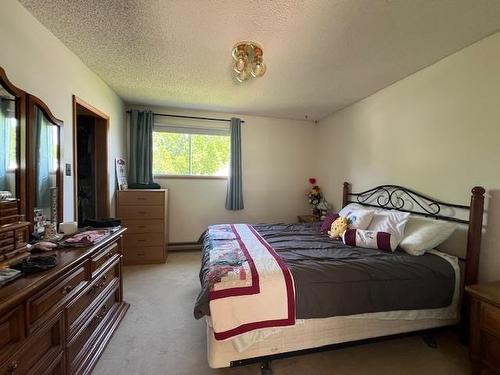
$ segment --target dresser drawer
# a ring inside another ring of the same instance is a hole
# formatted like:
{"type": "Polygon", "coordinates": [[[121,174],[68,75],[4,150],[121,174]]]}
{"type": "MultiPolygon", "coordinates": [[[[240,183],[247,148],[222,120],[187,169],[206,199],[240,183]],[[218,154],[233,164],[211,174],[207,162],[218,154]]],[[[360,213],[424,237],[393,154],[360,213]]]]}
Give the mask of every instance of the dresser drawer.
{"type": "Polygon", "coordinates": [[[487,304],[481,303],[481,316],[480,320],[481,328],[482,329],[486,330],[492,334],[497,335],[500,339],[500,308],[487,304]]]}
{"type": "Polygon", "coordinates": [[[164,233],[165,229],[164,220],[162,219],[154,219],[145,221],[143,220],[132,220],[126,219],[122,221],[122,226],[127,228],[126,235],[140,233],[164,233]]]}
{"type": "Polygon", "coordinates": [[[101,324],[106,324],[106,319],[118,303],[119,299],[119,286],[117,285],[116,287],[98,307],[94,311],[82,328],[67,346],[67,360],[70,364],[71,369],[70,373],[76,373],[78,368],[89,352],[93,349],[91,344],[95,340],[97,335],[92,335],[97,331],[98,331],[101,324]]]}
{"type": "Polygon", "coordinates": [[[3,240],[9,238],[13,241],[14,235],[13,231],[11,230],[10,230],[2,233],[0,233],[0,240],[3,240]]]}
{"type": "Polygon", "coordinates": [[[106,289],[111,283],[118,283],[120,275],[120,269],[119,258],[116,258],[114,262],[108,266],[106,270],[95,280],[79,295],[71,301],[65,309],[65,313],[67,330],[67,337],[71,336],[79,326],[81,321],[88,314],[83,312],[88,309],[94,301],[98,300],[106,291],[106,289]]]}
{"type": "Polygon", "coordinates": [[[14,244],[12,243],[13,244],[5,245],[0,247],[0,254],[7,254],[13,251],[14,251],[14,244]]]}
{"type": "Polygon", "coordinates": [[[5,209],[16,208],[18,207],[18,200],[14,198],[9,198],[5,200],[0,200],[0,212],[5,209]]]}
{"type": "Polygon", "coordinates": [[[7,216],[16,215],[18,212],[17,206],[15,207],[0,209],[0,216],[7,216]]]}
{"type": "Polygon", "coordinates": [[[7,224],[16,223],[20,221],[22,217],[21,215],[16,215],[4,216],[0,215],[0,226],[3,225],[7,224]]]}
{"type": "Polygon", "coordinates": [[[48,313],[50,310],[59,306],[80,291],[88,283],[87,269],[88,261],[81,265],[68,275],[64,276],[61,281],[59,281],[46,288],[28,301],[28,310],[29,324],[31,325],[44,318],[44,314],[48,313]]]}
{"type": "Polygon", "coordinates": [[[165,250],[165,246],[157,246],[153,247],[126,247],[124,251],[124,264],[136,264],[159,263],[164,263],[166,258],[165,250]]]}
{"type": "Polygon", "coordinates": [[[28,228],[26,227],[26,228],[15,229],[15,247],[18,248],[26,246],[28,241],[29,236],[28,232],[28,228]]]}
{"type": "Polygon", "coordinates": [[[14,349],[25,337],[24,329],[25,325],[24,314],[24,310],[22,306],[18,306],[18,307],[8,312],[0,317],[0,359],[2,358],[14,349]]]}
{"type": "Polygon", "coordinates": [[[39,374],[38,369],[42,362],[55,360],[59,354],[63,351],[63,334],[62,315],[58,314],[46,324],[35,334],[28,339],[22,346],[19,351],[3,364],[0,368],[0,375],[13,374],[39,374]]]}
{"type": "Polygon", "coordinates": [[[134,247],[138,248],[146,246],[161,246],[165,245],[165,241],[164,232],[156,233],[132,234],[124,234],[124,244],[125,248],[134,247]]]}
{"type": "Polygon", "coordinates": [[[27,375],[61,375],[65,374],[65,369],[64,354],[62,351],[55,359],[48,362],[41,363],[29,371],[27,375]]]}
{"type": "Polygon", "coordinates": [[[8,245],[14,245],[14,237],[9,237],[11,238],[0,239],[0,248],[1,248],[8,245]]]}
{"type": "Polygon", "coordinates": [[[119,205],[126,206],[133,205],[131,206],[156,205],[163,205],[164,203],[165,194],[164,191],[153,192],[135,191],[128,191],[126,192],[119,192],[119,205]]]}
{"type": "Polygon", "coordinates": [[[110,262],[112,258],[118,258],[121,253],[120,251],[120,247],[116,242],[100,251],[91,258],[91,266],[92,278],[103,270],[103,269],[109,260],[110,262]]]}
{"type": "Polygon", "coordinates": [[[164,206],[121,206],[119,209],[118,216],[123,219],[147,220],[152,219],[160,219],[164,218],[165,214],[165,210],[164,206]]]}
{"type": "Polygon", "coordinates": [[[482,360],[489,368],[494,369],[500,372],[500,340],[492,335],[486,334],[481,335],[481,344],[482,360]]]}

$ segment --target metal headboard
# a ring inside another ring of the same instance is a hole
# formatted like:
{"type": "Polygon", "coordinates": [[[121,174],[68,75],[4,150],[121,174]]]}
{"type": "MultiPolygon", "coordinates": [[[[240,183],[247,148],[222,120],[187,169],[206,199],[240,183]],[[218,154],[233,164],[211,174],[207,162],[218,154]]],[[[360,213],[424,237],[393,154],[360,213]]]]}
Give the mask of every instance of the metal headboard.
{"type": "Polygon", "coordinates": [[[347,198],[343,205],[350,203],[357,203],[366,206],[381,208],[392,209],[442,220],[451,221],[465,224],[469,224],[469,220],[440,214],[443,208],[448,208],[469,210],[471,206],[449,203],[434,199],[410,189],[396,185],[381,185],[359,193],[346,192],[347,198]]]}
{"type": "Polygon", "coordinates": [[[466,205],[449,203],[434,199],[408,188],[396,185],[381,185],[365,191],[354,193],[350,191],[350,184],[344,181],[343,190],[343,207],[350,203],[356,203],[366,206],[379,208],[394,209],[401,211],[432,218],[466,224],[468,227],[466,256],[464,260],[466,264],[465,269],[465,285],[473,284],[477,282],[484,210],[484,199],[485,189],[480,186],[474,187],[471,191],[471,198],[470,205],[466,205]],[[467,210],[469,214],[468,220],[441,214],[443,208],[467,210]]]}

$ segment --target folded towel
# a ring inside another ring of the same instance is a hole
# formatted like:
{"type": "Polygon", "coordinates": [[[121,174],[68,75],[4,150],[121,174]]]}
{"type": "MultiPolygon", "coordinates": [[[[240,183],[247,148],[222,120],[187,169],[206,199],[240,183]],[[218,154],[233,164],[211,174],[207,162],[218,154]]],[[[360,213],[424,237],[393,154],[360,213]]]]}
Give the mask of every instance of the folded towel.
{"type": "Polygon", "coordinates": [[[76,234],[69,238],[65,239],[65,244],[86,245],[91,245],[97,242],[107,235],[108,232],[104,230],[94,230],[90,231],[87,231],[76,234]]]}
{"type": "Polygon", "coordinates": [[[0,269],[0,286],[2,286],[11,281],[15,279],[21,275],[21,272],[17,270],[9,268],[2,268],[4,269],[0,269]]]}
{"type": "Polygon", "coordinates": [[[13,265],[10,267],[27,274],[39,272],[55,267],[57,264],[57,259],[56,255],[47,255],[45,256],[32,256],[24,260],[20,263],[13,265]]]}

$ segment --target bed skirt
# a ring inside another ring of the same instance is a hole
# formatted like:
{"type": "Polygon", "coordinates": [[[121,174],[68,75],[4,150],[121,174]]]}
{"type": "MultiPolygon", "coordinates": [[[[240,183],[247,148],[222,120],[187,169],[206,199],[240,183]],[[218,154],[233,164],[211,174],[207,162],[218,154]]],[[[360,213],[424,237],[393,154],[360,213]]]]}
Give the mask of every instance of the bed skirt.
{"type": "Polygon", "coordinates": [[[295,326],[280,329],[262,341],[252,344],[249,348],[242,352],[237,351],[230,340],[224,341],[215,340],[212,328],[207,324],[207,354],[210,367],[215,368],[229,367],[233,361],[283,353],[335,344],[391,335],[453,325],[458,323],[460,319],[443,319],[387,320],[367,317],[363,318],[331,317],[332,318],[298,320],[295,326]]]}

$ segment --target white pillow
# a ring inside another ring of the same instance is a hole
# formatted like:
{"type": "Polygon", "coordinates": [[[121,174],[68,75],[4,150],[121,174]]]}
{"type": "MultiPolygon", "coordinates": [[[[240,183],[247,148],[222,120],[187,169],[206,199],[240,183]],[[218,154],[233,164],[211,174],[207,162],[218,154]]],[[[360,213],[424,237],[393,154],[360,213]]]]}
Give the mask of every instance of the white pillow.
{"type": "Polygon", "coordinates": [[[365,230],[369,225],[371,221],[374,214],[373,210],[363,208],[359,205],[355,204],[349,204],[341,210],[338,213],[340,217],[346,217],[348,220],[349,228],[365,230]]]}
{"type": "Polygon", "coordinates": [[[427,251],[433,249],[442,243],[450,237],[457,227],[456,224],[439,220],[425,218],[413,216],[409,218],[405,231],[405,235],[399,246],[408,254],[417,256],[422,255],[427,251]]]}
{"type": "Polygon", "coordinates": [[[405,232],[405,228],[409,218],[410,214],[408,213],[402,212],[395,210],[386,210],[382,209],[376,211],[374,215],[370,224],[367,229],[371,231],[380,232],[386,232],[392,234],[392,241],[395,241],[396,245],[400,243],[404,236],[405,232]]]}

